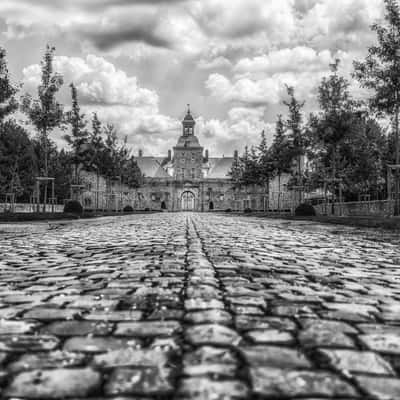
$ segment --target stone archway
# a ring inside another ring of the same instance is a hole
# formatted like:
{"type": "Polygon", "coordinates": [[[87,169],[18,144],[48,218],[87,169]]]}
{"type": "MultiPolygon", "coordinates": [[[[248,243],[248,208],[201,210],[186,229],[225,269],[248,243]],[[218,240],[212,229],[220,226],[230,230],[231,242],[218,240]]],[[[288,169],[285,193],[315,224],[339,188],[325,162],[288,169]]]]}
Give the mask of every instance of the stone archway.
{"type": "Polygon", "coordinates": [[[195,196],[193,192],[189,191],[184,191],[181,196],[181,210],[184,211],[194,211],[195,209],[195,196]]]}

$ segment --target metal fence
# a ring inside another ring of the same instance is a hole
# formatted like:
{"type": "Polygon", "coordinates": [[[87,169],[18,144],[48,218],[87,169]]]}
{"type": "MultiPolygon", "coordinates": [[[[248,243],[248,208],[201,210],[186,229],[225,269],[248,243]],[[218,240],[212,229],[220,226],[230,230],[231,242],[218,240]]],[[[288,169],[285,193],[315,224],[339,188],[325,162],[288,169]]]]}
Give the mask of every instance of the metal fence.
{"type": "Polygon", "coordinates": [[[394,211],[394,200],[377,200],[375,201],[342,202],[333,203],[329,202],[325,203],[314,206],[316,210],[317,214],[321,215],[336,216],[381,216],[381,217],[393,215],[394,211]]]}

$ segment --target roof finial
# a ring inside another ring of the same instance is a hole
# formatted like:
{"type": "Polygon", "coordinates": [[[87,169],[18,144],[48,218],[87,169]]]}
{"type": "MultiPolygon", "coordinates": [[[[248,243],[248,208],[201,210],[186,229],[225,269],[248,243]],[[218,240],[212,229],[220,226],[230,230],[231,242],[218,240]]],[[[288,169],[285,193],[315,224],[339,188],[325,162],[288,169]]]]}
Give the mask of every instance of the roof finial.
{"type": "Polygon", "coordinates": [[[188,102],[187,106],[188,108],[187,113],[190,114],[190,105],[188,102]]]}

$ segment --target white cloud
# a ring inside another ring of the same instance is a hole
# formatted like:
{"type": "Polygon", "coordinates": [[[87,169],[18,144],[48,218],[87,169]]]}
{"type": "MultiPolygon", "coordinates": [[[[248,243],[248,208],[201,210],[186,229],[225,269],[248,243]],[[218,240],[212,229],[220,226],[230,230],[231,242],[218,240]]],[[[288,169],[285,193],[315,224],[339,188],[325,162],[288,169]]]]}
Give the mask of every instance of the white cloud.
{"type": "MultiPolygon", "coordinates": [[[[159,146],[158,152],[166,151],[172,143],[171,139],[179,133],[179,121],[159,113],[159,97],[155,91],[140,87],[136,77],[127,75],[124,71],[118,69],[111,63],[103,58],[92,55],[88,55],[85,59],[74,57],[55,57],[54,70],[62,74],[66,83],[74,82],[78,90],[79,101],[82,106],[83,111],[89,115],[93,112],[97,112],[100,119],[105,123],[111,123],[115,125],[121,136],[128,136],[129,143],[150,151],[152,141],[156,141],[159,146]]],[[[23,70],[25,88],[32,93],[40,83],[41,69],[39,65],[31,65],[23,70]]],[[[65,92],[64,99],[68,98],[65,92]]]]}
{"type": "Polygon", "coordinates": [[[203,147],[211,149],[211,154],[223,154],[226,156],[232,156],[235,150],[242,152],[245,146],[257,145],[260,140],[260,133],[264,130],[269,138],[272,138],[272,125],[265,122],[264,119],[265,107],[254,108],[240,107],[234,107],[228,111],[227,118],[223,120],[217,119],[213,119],[207,120],[201,117],[196,120],[200,140],[203,147]]]}
{"type": "MultiPolygon", "coordinates": [[[[307,71],[311,72],[322,71],[326,71],[333,58],[330,50],[325,50],[318,52],[312,48],[304,46],[300,46],[293,48],[285,48],[272,51],[267,54],[262,55],[251,58],[244,58],[238,61],[234,68],[235,73],[254,73],[270,74],[286,72],[300,72],[307,71]]],[[[340,57],[340,54],[336,55],[340,57]]]]}
{"type": "MultiPolygon", "coordinates": [[[[85,60],[78,57],[67,57],[63,56],[55,57],[54,64],[54,69],[58,72],[63,75],[66,83],[74,82],[78,90],[80,98],[83,104],[89,104],[91,103],[113,105],[124,105],[143,108],[156,109],[159,101],[157,93],[151,90],[145,88],[139,87],[136,77],[129,77],[124,71],[117,69],[114,65],[103,58],[92,55],[88,55],[85,60]]],[[[33,65],[23,69],[24,83],[28,90],[38,85],[40,81],[40,65],[33,65]]]]}
{"type": "Polygon", "coordinates": [[[211,74],[206,82],[206,86],[212,96],[218,98],[227,103],[240,104],[248,106],[271,105],[279,105],[286,96],[286,85],[293,86],[296,90],[297,94],[300,98],[314,100],[316,89],[324,73],[312,73],[306,72],[297,74],[289,72],[287,73],[275,74],[269,77],[258,79],[253,79],[249,77],[241,77],[231,80],[220,74],[211,74]]]}

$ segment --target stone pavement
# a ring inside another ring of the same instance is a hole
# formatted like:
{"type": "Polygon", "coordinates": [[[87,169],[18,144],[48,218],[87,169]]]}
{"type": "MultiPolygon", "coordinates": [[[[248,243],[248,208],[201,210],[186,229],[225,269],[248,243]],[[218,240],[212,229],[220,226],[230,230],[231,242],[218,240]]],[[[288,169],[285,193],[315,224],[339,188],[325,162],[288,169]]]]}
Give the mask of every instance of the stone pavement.
{"type": "Polygon", "coordinates": [[[0,397],[7,399],[211,399],[215,400],[246,399],[400,399],[400,247],[398,238],[375,232],[315,224],[208,214],[168,214],[164,213],[47,225],[43,224],[0,226],[0,397]]]}

